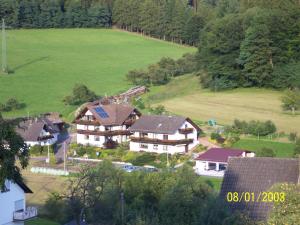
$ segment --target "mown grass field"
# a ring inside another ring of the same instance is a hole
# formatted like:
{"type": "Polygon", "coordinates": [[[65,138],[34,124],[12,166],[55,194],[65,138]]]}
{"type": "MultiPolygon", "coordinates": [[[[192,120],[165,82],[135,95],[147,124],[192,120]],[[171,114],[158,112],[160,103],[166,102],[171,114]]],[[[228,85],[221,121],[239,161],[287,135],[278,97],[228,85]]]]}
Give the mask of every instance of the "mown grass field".
{"type": "Polygon", "coordinates": [[[279,158],[286,157],[293,157],[293,153],[295,146],[295,144],[291,143],[278,142],[274,141],[261,140],[249,139],[241,139],[232,146],[234,148],[250,150],[255,152],[262,149],[263,148],[268,148],[273,149],[276,155],[276,157],[281,157],[279,158]]]}
{"type": "Polygon", "coordinates": [[[41,30],[7,30],[7,36],[8,60],[9,68],[15,72],[9,75],[0,75],[0,103],[4,102],[10,97],[14,97],[28,106],[20,111],[5,113],[5,116],[16,116],[53,111],[58,111],[62,113],[66,116],[76,108],[65,106],[62,102],[63,97],[70,94],[75,83],[81,83],[85,84],[99,95],[111,95],[125,90],[132,85],[125,80],[125,74],[132,69],[144,68],[150,64],[158,61],[161,57],[166,56],[177,58],[188,52],[197,50],[194,48],[182,46],[158,40],[143,37],[139,35],[129,33],[115,30],[103,29],[45,29],[41,30]]]}
{"type": "Polygon", "coordinates": [[[212,92],[208,90],[200,89],[199,78],[192,75],[185,75],[187,76],[178,77],[167,85],[152,88],[145,98],[148,103],[153,104],[161,104],[165,106],[167,110],[173,113],[188,116],[195,120],[206,121],[213,118],[220,124],[232,124],[234,119],[247,120],[272,120],[276,125],[279,132],[283,131],[287,133],[292,132],[296,132],[300,133],[300,115],[294,116],[288,113],[282,111],[281,104],[281,100],[282,92],[278,91],[254,88],[246,89],[240,89],[218,92],[212,92]]]}
{"type": "Polygon", "coordinates": [[[64,177],[54,176],[43,174],[35,174],[31,173],[28,171],[23,171],[23,175],[27,185],[28,185],[33,192],[33,194],[27,194],[26,196],[27,204],[30,205],[37,206],[41,209],[39,213],[43,215],[42,208],[39,207],[42,207],[48,198],[51,193],[54,192],[62,193],[64,192],[67,185],[67,179],[69,178],[64,177]]]}

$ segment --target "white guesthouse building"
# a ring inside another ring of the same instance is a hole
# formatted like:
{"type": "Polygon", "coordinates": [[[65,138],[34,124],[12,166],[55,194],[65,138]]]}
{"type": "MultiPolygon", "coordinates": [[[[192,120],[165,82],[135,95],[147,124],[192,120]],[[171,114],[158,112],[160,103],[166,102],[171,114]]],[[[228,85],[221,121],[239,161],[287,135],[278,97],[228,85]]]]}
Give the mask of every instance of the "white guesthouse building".
{"type": "Polygon", "coordinates": [[[200,128],[188,118],[183,117],[179,116],[157,115],[143,115],[128,129],[132,134],[130,138],[130,151],[140,151],[160,153],[176,154],[177,153],[185,153],[187,152],[199,144],[198,137],[200,130],[200,128]]]}
{"type": "Polygon", "coordinates": [[[46,118],[37,118],[35,119],[31,119],[24,121],[21,122],[16,128],[16,132],[24,139],[25,143],[29,146],[33,146],[37,145],[44,146],[55,144],[57,142],[59,133],[59,128],[46,118]]]}
{"type": "Polygon", "coordinates": [[[107,148],[113,148],[119,143],[125,142],[129,140],[130,132],[128,129],[139,117],[141,115],[140,112],[131,106],[126,104],[111,104],[103,105],[98,102],[90,103],[85,106],[73,122],[76,124],[77,132],[76,130],[77,140],[78,144],[88,145],[107,148]]]}
{"type": "Polygon", "coordinates": [[[30,207],[26,208],[26,201],[25,194],[29,193],[33,193],[24,183],[20,182],[15,183],[10,181],[6,180],[5,185],[5,189],[0,191],[0,225],[6,225],[14,224],[13,221],[23,221],[34,217],[37,216],[37,209],[33,207],[30,207]]]}

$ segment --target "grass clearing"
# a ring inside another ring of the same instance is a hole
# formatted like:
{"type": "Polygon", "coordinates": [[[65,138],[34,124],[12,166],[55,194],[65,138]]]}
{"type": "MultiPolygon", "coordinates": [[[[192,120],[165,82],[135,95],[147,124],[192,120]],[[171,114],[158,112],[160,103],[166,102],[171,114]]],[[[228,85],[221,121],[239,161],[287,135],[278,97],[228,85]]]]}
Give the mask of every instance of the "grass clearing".
{"type": "Polygon", "coordinates": [[[36,30],[32,29],[24,30],[7,30],[7,36],[8,60],[9,68],[13,70],[13,74],[0,76],[0,102],[3,103],[10,97],[14,97],[26,104],[26,108],[21,110],[3,114],[8,117],[24,115],[23,116],[52,111],[58,111],[66,116],[75,109],[75,107],[65,106],[62,101],[63,97],[70,94],[75,83],[81,83],[85,84],[99,95],[111,95],[125,90],[131,86],[125,79],[125,74],[132,69],[144,68],[150,64],[158,61],[161,57],[166,56],[174,58],[180,58],[184,53],[196,51],[196,48],[188,47],[153,39],[146,38],[138,35],[111,29],[48,29],[36,30]]]}
{"type": "Polygon", "coordinates": [[[146,101],[150,104],[161,104],[165,106],[167,110],[173,113],[187,116],[195,120],[202,121],[206,121],[210,119],[216,119],[219,124],[232,124],[233,119],[248,120],[271,120],[276,124],[278,131],[291,132],[296,132],[300,133],[300,115],[293,116],[282,111],[281,104],[281,100],[282,92],[278,91],[254,88],[242,89],[237,89],[219,92],[212,92],[208,90],[201,89],[200,86],[198,77],[191,75],[179,77],[165,86],[153,87],[146,97],[146,101]]]}
{"type": "Polygon", "coordinates": [[[221,190],[221,186],[222,184],[223,178],[208,177],[204,176],[200,176],[200,179],[209,184],[212,185],[214,190],[218,192],[221,190]]]}
{"type": "Polygon", "coordinates": [[[56,192],[60,193],[64,192],[64,191],[66,187],[66,182],[68,178],[64,177],[48,175],[44,174],[34,174],[28,171],[23,171],[23,175],[27,184],[33,192],[33,194],[28,194],[26,195],[27,205],[38,206],[38,207],[43,206],[48,197],[51,192],[56,192]]]}
{"type": "Polygon", "coordinates": [[[293,157],[293,153],[295,146],[295,144],[291,143],[287,143],[271,141],[262,140],[248,139],[241,139],[232,146],[233,148],[237,148],[241,149],[250,150],[255,152],[262,149],[263,148],[268,148],[273,149],[276,155],[276,157],[284,158],[285,157],[293,157]]]}

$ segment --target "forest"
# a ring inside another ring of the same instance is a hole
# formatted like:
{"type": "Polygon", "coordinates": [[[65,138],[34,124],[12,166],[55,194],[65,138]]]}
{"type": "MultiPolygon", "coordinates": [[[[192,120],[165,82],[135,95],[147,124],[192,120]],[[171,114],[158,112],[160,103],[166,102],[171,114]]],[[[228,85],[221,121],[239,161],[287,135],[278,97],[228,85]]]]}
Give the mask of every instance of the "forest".
{"type": "MultiPolygon", "coordinates": [[[[8,25],[14,28],[34,28],[97,27],[115,27],[165,40],[183,44],[197,46],[198,50],[196,56],[198,64],[194,72],[200,73],[200,81],[203,87],[215,90],[230,89],[240,87],[263,87],[280,89],[285,88],[296,88],[300,86],[300,2],[296,0],[170,0],[33,0],[0,0],[0,17],[5,18],[8,25]]],[[[169,78],[163,78],[164,82],[169,78]]]]}

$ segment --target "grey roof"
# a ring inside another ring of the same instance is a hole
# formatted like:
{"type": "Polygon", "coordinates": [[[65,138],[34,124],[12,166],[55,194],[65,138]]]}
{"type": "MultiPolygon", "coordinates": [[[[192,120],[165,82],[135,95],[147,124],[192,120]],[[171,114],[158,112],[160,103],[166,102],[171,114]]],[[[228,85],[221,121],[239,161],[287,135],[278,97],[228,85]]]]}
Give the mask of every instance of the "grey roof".
{"type": "Polygon", "coordinates": [[[37,119],[33,119],[27,120],[20,122],[18,126],[16,128],[16,132],[26,141],[30,141],[34,142],[38,141],[38,140],[43,129],[44,129],[50,133],[50,134],[54,134],[59,132],[57,128],[52,123],[52,122],[45,118],[41,118],[37,119]]]}
{"type": "Polygon", "coordinates": [[[268,191],[274,184],[281,183],[292,183],[297,184],[299,177],[299,162],[297,159],[279,158],[229,158],[228,165],[221,188],[220,197],[224,199],[226,203],[233,210],[246,211],[251,218],[258,220],[265,220],[267,217],[272,205],[271,203],[265,203],[261,201],[247,202],[243,201],[239,202],[230,203],[226,201],[227,192],[238,192],[240,197],[245,192],[255,193],[256,198],[258,198],[259,194],[264,191],[268,191]]]}
{"type": "Polygon", "coordinates": [[[130,131],[135,132],[144,132],[155,133],[170,134],[174,134],[183,124],[186,120],[187,118],[179,116],[156,115],[155,115],[142,115],[129,129],[130,131]]]}

